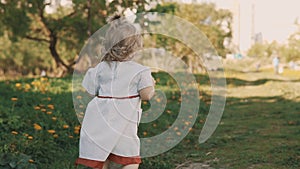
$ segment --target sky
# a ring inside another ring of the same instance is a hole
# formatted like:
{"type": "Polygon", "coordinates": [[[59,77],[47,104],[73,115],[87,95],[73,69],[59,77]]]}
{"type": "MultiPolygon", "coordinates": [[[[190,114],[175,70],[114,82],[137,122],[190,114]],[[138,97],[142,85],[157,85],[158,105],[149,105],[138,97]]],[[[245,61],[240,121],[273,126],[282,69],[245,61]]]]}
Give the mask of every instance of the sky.
{"type": "MultiPolygon", "coordinates": [[[[239,43],[239,49],[243,51],[248,50],[253,42],[251,38],[253,30],[255,34],[260,33],[262,34],[263,40],[269,42],[276,41],[282,44],[287,43],[288,37],[299,29],[295,25],[295,21],[298,17],[300,22],[300,0],[172,0],[181,2],[190,3],[194,1],[201,2],[212,2],[216,4],[218,8],[228,9],[236,12],[233,12],[234,16],[233,33],[233,38],[237,45],[239,43]],[[240,11],[239,20],[237,14],[237,4],[239,4],[240,11]],[[254,11],[254,21],[253,23],[252,16],[252,11],[254,11]],[[239,29],[238,28],[238,19],[240,24],[239,29]],[[254,10],[252,10],[252,6],[254,3],[254,10]]],[[[66,5],[71,4],[73,0],[47,0],[50,1],[56,1],[66,5]]]]}
{"type": "Polygon", "coordinates": [[[241,29],[249,29],[251,26],[251,9],[252,3],[256,5],[254,9],[255,13],[254,22],[254,27],[255,33],[261,32],[263,36],[263,39],[270,42],[274,40],[280,43],[285,43],[288,38],[290,34],[294,33],[297,29],[294,23],[298,16],[300,20],[300,0],[198,0],[201,2],[213,2],[220,8],[231,9],[234,5],[234,1],[239,2],[241,11],[240,13],[241,17],[241,29]]]}

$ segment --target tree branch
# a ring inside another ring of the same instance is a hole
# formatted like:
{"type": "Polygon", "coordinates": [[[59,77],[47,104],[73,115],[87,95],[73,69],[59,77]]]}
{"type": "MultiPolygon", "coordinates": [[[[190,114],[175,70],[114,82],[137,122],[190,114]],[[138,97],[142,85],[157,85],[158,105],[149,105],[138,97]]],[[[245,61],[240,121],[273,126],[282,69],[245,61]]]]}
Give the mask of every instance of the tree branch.
{"type": "Polygon", "coordinates": [[[74,16],[77,12],[75,9],[74,11],[64,17],[70,17],[74,16]]]}
{"type": "Polygon", "coordinates": [[[43,10],[46,6],[51,5],[50,1],[49,3],[46,3],[42,6],[43,10]]]}
{"type": "Polygon", "coordinates": [[[57,37],[55,33],[51,31],[50,38],[50,45],[49,47],[51,54],[54,58],[58,67],[61,65],[68,69],[69,69],[68,65],[61,59],[57,51],[56,47],[57,41],[57,37]]]}
{"type": "Polygon", "coordinates": [[[51,29],[50,29],[48,24],[44,16],[44,10],[46,6],[46,5],[50,5],[50,3],[47,3],[41,6],[38,6],[38,12],[41,22],[42,23],[44,28],[47,30],[48,34],[48,36],[50,35],[51,31],[51,29]]]}
{"type": "Polygon", "coordinates": [[[69,13],[69,14],[62,17],[58,19],[53,19],[57,22],[62,22],[63,20],[63,19],[72,17],[78,12],[74,10],[73,12],[69,13]]]}
{"type": "Polygon", "coordinates": [[[27,35],[27,36],[24,37],[27,39],[32,40],[40,42],[43,42],[50,43],[50,41],[46,39],[41,38],[33,37],[27,35]]]}

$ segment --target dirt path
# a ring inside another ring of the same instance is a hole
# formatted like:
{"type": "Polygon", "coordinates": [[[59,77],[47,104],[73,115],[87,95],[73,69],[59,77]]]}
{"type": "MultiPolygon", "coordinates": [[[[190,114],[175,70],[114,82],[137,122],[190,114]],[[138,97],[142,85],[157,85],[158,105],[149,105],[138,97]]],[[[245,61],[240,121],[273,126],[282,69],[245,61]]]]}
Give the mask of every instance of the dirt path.
{"type": "Polygon", "coordinates": [[[231,75],[227,75],[227,97],[247,98],[248,97],[270,97],[281,96],[287,99],[294,99],[299,100],[300,98],[300,71],[298,77],[293,76],[277,75],[270,73],[259,72],[257,73],[251,72],[253,73],[235,74],[231,75]],[[241,84],[235,84],[238,82],[233,82],[238,78],[241,84]]]}

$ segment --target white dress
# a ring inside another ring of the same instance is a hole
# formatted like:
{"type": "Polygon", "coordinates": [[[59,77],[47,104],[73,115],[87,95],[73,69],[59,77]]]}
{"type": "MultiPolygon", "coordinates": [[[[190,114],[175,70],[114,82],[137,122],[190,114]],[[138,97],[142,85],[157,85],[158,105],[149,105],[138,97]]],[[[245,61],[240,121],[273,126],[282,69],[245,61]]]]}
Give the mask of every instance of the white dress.
{"type": "MultiPolygon", "coordinates": [[[[87,106],[81,129],[80,135],[79,158],[100,161],[105,161],[110,153],[121,156],[128,157],[134,157],[139,156],[140,150],[140,141],[137,135],[137,129],[141,116],[141,101],[139,97],[128,99],[120,99],[100,98],[96,97],[91,100],[87,106]]],[[[88,70],[84,77],[82,84],[87,91],[89,93],[93,95],[119,97],[124,97],[137,95],[138,91],[146,87],[153,86],[151,72],[149,68],[132,61],[120,62],[113,61],[109,63],[105,62],[101,62],[95,67],[88,70]]]]}

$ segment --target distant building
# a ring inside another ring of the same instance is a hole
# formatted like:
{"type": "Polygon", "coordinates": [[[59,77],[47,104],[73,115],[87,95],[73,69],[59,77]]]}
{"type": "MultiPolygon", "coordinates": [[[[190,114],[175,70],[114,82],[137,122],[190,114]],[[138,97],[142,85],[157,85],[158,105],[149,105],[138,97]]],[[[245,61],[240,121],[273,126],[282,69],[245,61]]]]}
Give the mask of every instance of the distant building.
{"type": "Polygon", "coordinates": [[[255,43],[262,43],[263,39],[263,37],[262,33],[256,33],[255,28],[255,1],[253,0],[246,1],[242,0],[234,0],[233,6],[232,6],[231,10],[233,14],[233,42],[239,52],[244,53],[255,43]]]}

